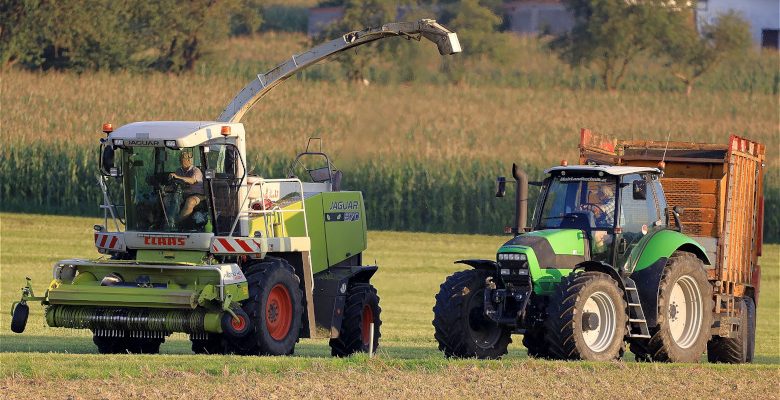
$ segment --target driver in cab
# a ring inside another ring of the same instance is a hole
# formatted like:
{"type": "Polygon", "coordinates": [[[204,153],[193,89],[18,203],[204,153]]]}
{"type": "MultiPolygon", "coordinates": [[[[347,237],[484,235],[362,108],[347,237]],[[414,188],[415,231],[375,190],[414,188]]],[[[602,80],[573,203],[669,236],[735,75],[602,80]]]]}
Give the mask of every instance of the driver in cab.
{"type": "Polygon", "coordinates": [[[200,169],[193,165],[193,155],[189,152],[183,151],[180,155],[180,159],[181,167],[174,172],[169,174],[170,178],[181,181],[185,184],[182,190],[183,197],[185,198],[184,204],[180,211],[179,218],[179,222],[184,221],[192,215],[194,209],[201,201],[205,200],[205,194],[203,182],[203,175],[200,169]]]}
{"type": "Polygon", "coordinates": [[[603,228],[607,228],[612,227],[614,223],[615,205],[615,199],[614,190],[611,185],[608,184],[598,185],[595,195],[595,202],[583,204],[580,207],[584,210],[591,211],[594,215],[596,222],[596,227],[603,228]]]}

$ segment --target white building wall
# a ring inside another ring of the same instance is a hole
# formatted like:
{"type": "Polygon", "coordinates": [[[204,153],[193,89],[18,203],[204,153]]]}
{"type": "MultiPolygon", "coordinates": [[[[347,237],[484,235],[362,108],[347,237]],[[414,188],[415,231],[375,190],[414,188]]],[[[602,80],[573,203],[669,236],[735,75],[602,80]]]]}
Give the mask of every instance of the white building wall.
{"type": "Polygon", "coordinates": [[[751,23],[751,33],[755,44],[760,46],[761,42],[763,29],[779,29],[780,25],[780,0],[699,0],[697,12],[699,25],[704,22],[712,23],[718,15],[732,10],[740,12],[743,17],[751,23]]]}

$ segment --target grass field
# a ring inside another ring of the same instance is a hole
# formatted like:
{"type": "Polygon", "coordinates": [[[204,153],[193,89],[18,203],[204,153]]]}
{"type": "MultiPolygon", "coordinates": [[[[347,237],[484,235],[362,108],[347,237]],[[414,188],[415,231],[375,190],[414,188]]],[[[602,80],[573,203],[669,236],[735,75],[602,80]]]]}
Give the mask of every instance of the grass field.
{"type": "Polygon", "coordinates": [[[377,262],[381,269],[374,279],[382,300],[382,340],[377,359],[359,356],[344,360],[330,358],[326,340],[302,340],[293,357],[194,356],[189,353],[189,343],[183,335],[173,335],[161,348],[163,355],[97,355],[88,332],[45,327],[41,307],[31,304],[31,317],[24,336],[9,333],[9,304],[17,298],[25,276],[31,276],[40,295],[49,281],[51,263],[62,258],[95,256],[91,228],[96,219],[12,214],[0,214],[0,359],[0,384],[5,398],[212,398],[225,396],[243,398],[338,398],[364,396],[383,398],[455,397],[566,398],[613,396],[695,398],[777,398],[780,367],[780,245],[766,245],[762,259],[762,293],[759,304],[756,361],[754,365],[668,364],[635,363],[628,353],[623,362],[597,363],[544,361],[528,359],[517,337],[504,361],[445,360],[437,350],[431,325],[433,297],[441,280],[459,268],[451,263],[455,259],[477,257],[491,258],[504,237],[384,232],[370,232],[366,260],[377,262]]]}

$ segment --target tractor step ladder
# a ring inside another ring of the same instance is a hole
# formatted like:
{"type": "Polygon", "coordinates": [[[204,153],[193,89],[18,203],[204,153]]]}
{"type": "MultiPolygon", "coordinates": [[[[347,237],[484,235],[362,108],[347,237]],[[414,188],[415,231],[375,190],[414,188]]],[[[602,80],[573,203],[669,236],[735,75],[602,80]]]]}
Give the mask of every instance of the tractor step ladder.
{"type": "Polygon", "coordinates": [[[635,338],[651,338],[648,327],[642,307],[637,288],[635,283],[631,278],[625,277],[623,280],[629,312],[629,327],[628,337],[635,338]]]}

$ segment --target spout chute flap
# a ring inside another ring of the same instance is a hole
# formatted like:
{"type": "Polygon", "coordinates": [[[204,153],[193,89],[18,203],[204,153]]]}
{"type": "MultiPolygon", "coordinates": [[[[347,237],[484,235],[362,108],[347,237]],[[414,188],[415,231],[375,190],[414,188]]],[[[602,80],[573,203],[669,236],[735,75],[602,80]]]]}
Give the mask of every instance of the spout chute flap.
{"type": "Polygon", "coordinates": [[[339,38],[319,45],[305,52],[292,57],[264,74],[258,74],[256,79],[243,88],[232,100],[216,120],[221,122],[236,123],[240,121],[244,114],[268,92],[277,85],[296,73],[296,72],[342,51],[388,37],[401,36],[417,39],[423,37],[434,42],[442,55],[450,55],[460,52],[461,48],[456,33],[449,31],[434,20],[428,19],[423,19],[416,22],[403,22],[389,23],[382,26],[348,33],[339,38]]]}

